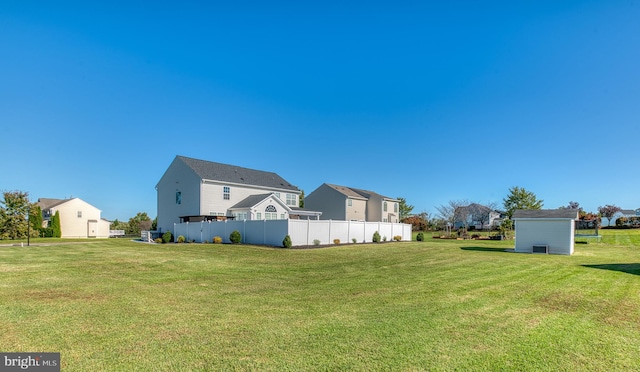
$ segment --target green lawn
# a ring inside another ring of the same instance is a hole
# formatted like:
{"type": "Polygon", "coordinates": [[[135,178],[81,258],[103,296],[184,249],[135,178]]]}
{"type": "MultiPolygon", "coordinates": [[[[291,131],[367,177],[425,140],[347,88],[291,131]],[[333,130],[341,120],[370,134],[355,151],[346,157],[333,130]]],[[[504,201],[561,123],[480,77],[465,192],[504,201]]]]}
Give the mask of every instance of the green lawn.
{"type": "Polygon", "coordinates": [[[466,241],[430,239],[424,242],[347,245],[317,249],[277,249],[247,246],[188,244],[151,245],[114,239],[46,246],[0,247],[0,351],[61,352],[63,371],[196,370],[356,370],[361,371],[384,370],[512,370],[519,371],[640,370],[640,231],[603,230],[602,243],[577,244],[574,256],[537,255],[508,253],[503,250],[514,246],[512,241],[466,241]]]}

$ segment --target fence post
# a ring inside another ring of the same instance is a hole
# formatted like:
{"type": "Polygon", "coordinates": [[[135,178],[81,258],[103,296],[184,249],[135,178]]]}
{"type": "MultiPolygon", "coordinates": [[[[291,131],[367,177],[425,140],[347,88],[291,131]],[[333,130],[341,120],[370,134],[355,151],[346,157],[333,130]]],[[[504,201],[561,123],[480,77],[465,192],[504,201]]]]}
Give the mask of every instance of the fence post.
{"type": "Polygon", "coordinates": [[[306,244],[308,247],[309,243],[310,227],[310,219],[307,219],[307,223],[306,240],[306,244]]]}

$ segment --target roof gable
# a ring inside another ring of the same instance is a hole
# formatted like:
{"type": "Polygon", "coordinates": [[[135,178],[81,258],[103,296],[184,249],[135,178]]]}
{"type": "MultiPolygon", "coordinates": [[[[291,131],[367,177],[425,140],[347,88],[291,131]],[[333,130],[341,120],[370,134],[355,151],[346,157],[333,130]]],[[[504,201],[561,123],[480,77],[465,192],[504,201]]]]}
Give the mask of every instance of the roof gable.
{"type": "Polygon", "coordinates": [[[299,191],[299,189],[275,173],[257,170],[208,161],[190,158],[182,156],[176,156],[185,164],[195,172],[201,179],[217,181],[266,187],[276,189],[284,189],[294,191],[299,191]]]}
{"type": "Polygon", "coordinates": [[[391,200],[395,201],[397,199],[393,198],[387,197],[371,191],[332,184],[325,184],[328,186],[348,197],[351,198],[368,200],[373,196],[383,199],[391,200]]]}

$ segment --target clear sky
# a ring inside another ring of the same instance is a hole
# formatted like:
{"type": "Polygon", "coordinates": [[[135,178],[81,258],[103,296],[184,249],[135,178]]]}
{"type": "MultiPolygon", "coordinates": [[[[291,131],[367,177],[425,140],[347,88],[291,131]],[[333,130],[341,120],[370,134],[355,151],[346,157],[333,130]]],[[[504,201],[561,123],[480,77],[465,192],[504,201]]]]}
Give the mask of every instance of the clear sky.
{"type": "Polygon", "coordinates": [[[416,212],[437,212],[435,207],[456,200],[501,204],[511,186],[523,187],[544,201],[544,208],[557,208],[575,200],[588,212],[608,203],[630,210],[640,207],[639,141],[640,137],[640,1],[533,1],[245,2],[241,1],[121,2],[4,0],[0,6],[0,118],[2,157],[0,164],[0,191],[28,191],[30,199],[79,197],[102,210],[102,218],[127,220],[140,211],[156,217],[156,184],[177,154],[276,173],[309,194],[324,182],[371,190],[387,196],[406,198],[416,212]]]}

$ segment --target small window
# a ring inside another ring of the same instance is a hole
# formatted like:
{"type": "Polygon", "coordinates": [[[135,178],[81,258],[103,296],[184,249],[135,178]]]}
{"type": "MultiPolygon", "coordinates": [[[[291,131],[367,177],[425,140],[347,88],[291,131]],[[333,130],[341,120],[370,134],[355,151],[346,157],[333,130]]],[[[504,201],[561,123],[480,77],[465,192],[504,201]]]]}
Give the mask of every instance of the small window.
{"type": "Polygon", "coordinates": [[[281,214],[280,217],[280,219],[284,220],[285,218],[285,214],[281,214]]]}
{"type": "Polygon", "coordinates": [[[286,203],[287,205],[296,206],[296,195],[292,194],[287,194],[286,197],[286,203]]]}
{"type": "Polygon", "coordinates": [[[397,213],[398,211],[398,203],[394,203],[394,212],[397,213]]]}
{"type": "Polygon", "coordinates": [[[230,200],[230,187],[225,187],[227,186],[223,187],[223,199],[226,200],[230,200]]]}
{"type": "Polygon", "coordinates": [[[82,211],[77,211],[77,216],[78,218],[82,218],[82,211]]]}
{"type": "Polygon", "coordinates": [[[384,202],[383,205],[383,211],[386,212],[387,212],[387,202],[384,202]]]}
{"type": "Polygon", "coordinates": [[[181,204],[181,193],[182,192],[178,191],[176,193],[176,203],[177,205],[181,204]]]}
{"type": "Polygon", "coordinates": [[[352,206],[352,199],[348,199],[348,206],[352,206]]]}
{"type": "Polygon", "coordinates": [[[262,218],[261,212],[257,212],[256,214],[256,218],[257,220],[261,220],[262,218]]]}

